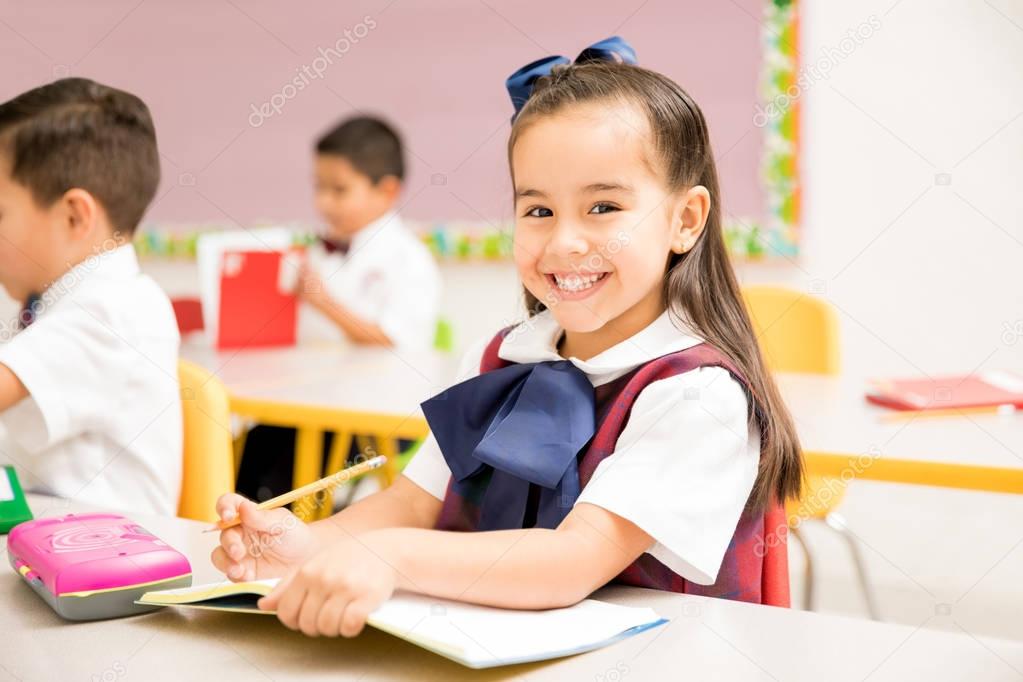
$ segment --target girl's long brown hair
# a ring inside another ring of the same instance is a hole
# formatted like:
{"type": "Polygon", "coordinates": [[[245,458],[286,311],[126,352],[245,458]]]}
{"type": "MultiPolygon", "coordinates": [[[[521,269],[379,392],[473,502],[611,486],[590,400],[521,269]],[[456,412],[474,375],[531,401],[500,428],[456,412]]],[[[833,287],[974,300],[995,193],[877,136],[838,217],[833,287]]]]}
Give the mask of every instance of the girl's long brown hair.
{"type": "MultiPolygon", "coordinates": [[[[653,148],[662,167],[665,186],[672,193],[699,185],[709,190],[711,205],[704,231],[689,252],[669,255],[663,285],[663,295],[668,309],[708,343],[724,353],[744,375],[751,393],[750,418],[761,431],[761,454],[759,472],[748,505],[757,511],[800,494],[803,477],[803,463],[798,438],[790,415],[765,365],[724,244],[720,190],[706,122],[699,107],[681,87],[661,74],[640,67],[610,62],[592,62],[556,67],[551,75],[538,79],[531,96],[514,121],[508,145],[509,163],[515,142],[524,129],[534,121],[571,105],[604,101],[631,104],[645,112],[651,131],[653,148]]],[[[547,307],[526,290],[526,306],[530,317],[547,307]]]]}

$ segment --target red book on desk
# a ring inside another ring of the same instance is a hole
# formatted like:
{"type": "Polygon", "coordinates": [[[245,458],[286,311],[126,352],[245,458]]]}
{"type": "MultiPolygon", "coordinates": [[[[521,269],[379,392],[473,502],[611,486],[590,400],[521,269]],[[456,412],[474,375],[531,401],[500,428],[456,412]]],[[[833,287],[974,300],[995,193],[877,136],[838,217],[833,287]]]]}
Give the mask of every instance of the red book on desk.
{"type": "Polygon", "coordinates": [[[1023,377],[1009,372],[989,371],[968,375],[939,377],[932,379],[873,380],[866,397],[869,402],[898,410],[928,410],[994,407],[1008,404],[1023,409],[1023,377]]]}
{"type": "Polygon", "coordinates": [[[294,284],[287,282],[289,265],[285,261],[288,254],[278,251],[236,251],[224,253],[221,262],[217,349],[295,345],[297,314],[297,299],[293,292],[294,284]]]}

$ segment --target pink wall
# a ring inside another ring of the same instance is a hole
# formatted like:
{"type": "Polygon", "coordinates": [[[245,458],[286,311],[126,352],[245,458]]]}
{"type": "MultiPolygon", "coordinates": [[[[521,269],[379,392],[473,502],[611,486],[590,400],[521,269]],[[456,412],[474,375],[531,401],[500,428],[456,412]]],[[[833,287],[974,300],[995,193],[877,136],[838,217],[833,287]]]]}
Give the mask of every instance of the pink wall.
{"type": "Polygon", "coordinates": [[[553,52],[573,56],[590,42],[618,32],[635,45],[641,63],[676,78],[700,102],[709,120],[723,180],[726,209],[740,215],[765,215],[758,173],[762,137],[751,121],[759,80],[761,0],[722,2],[655,0],[618,3],[487,0],[416,2],[410,0],[282,3],[269,0],[198,1],[4,2],[0,6],[0,60],[5,66],[0,88],[2,99],[67,73],[94,78],[139,93],[153,109],[164,159],[164,179],[150,221],[250,223],[260,219],[313,220],[309,183],[312,141],[332,122],[355,108],[385,115],[402,128],[411,154],[404,212],[413,218],[503,219],[509,217],[509,191],[504,151],[511,109],[502,82],[517,66],[553,52]],[[280,112],[261,121],[252,108],[287,94],[280,112]],[[303,77],[309,86],[297,91],[285,88],[304,69],[322,68],[322,78],[303,77]],[[344,43],[346,29],[351,39],[347,52],[327,65],[320,52],[344,43]]]}

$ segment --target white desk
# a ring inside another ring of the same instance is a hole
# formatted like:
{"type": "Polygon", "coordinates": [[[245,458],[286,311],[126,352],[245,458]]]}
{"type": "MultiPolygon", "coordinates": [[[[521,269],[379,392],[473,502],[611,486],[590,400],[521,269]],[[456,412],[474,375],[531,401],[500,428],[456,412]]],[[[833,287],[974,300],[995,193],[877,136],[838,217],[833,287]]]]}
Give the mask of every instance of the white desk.
{"type": "Polygon", "coordinates": [[[216,351],[200,340],[190,340],[182,345],[181,355],[213,372],[237,398],[396,416],[421,416],[419,403],[447,388],[455,375],[458,359],[450,354],[437,352],[322,344],[298,346],[290,348],[216,351]]]}
{"type": "Polygon", "coordinates": [[[346,345],[307,345],[289,348],[234,351],[215,351],[199,336],[182,345],[182,356],[214,373],[228,387],[232,412],[264,424],[297,428],[293,485],[297,488],[321,477],[323,431],[330,430],[345,434],[334,441],[347,453],[347,439],[355,435],[376,437],[378,453],[389,457],[384,472],[387,483],[396,477],[397,439],[420,439],[428,430],[419,404],[448,387],[456,374],[457,359],[445,353],[381,348],[362,348],[346,345]]]}
{"type": "MultiPolygon", "coordinates": [[[[475,672],[371,628],[355,639],[311,639],[290,631],[270,617],[170,609],[125,619],[85,623],[65,623],[11,570],[0,570],[0,597],[3,636],[0,640],[0,680],[46,681],[85,680],[314,680],[470,679],[591,680],[822,680],[1018,680],[1023,670],[1023,643],[804,612],[631,588],[605,588],[596,597],[621,604],[650,606],[671,623],[598,651],[556,661],[475,672]]],[[[207,561],[216,536],[199,533],[205,525],[179,519],[133,515],[135,520],[189,556],[197,583],[221,578],[207,561]]],[[[86,507],[41,496],[28,496],[37,517],[90,510],[86,507]]]]}
{"type": "Polygon", "coordinates": [[[809,375],[779,374],[778,379],[781,392],[794,418],[804,449],[811,454],[810,463],[815,470],[836,474],[849,471],[859,478],[916,483],[1023,494],[1023,414],[970,414],[936,417],[923,415],[901,416],[891,410],[867,403],[864,397],[865,387],[860,381],[809,375]]]}
{"type": "Polygon", "coordinates": [[[921,415],[901,416],[895,411],[868,403],[864,398],[865,387],[862,383],[841,377],[835,378],[793,374],[780,374],[777,379],[783,395],[796,420],[798,430],[806,448],[820,451],[866,453],[874,449],[900,458],[935,462],[1023,468],[1023,414],[970,414],[936,417],[921,415]]]}

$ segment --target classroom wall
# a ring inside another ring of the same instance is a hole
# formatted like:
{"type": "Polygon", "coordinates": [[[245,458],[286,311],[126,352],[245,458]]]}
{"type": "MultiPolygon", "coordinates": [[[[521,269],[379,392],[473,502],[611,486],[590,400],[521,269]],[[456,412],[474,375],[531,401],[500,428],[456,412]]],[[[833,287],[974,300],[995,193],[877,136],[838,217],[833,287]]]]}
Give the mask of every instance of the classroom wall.
{"type": "Polygon", "coordinates": [[[800,262],[742,269],[745,281],[778,281],[825,297],[840,313],[845,370],[858,376],[958,372],[997,368],[1023,370],[1023,290],[1019,275],[1023,254],[1023,205],[1019,200],[1023,169],[1023,7],[1010,1],[964,2],[957,0],[870,0],[860,3],[835,3],[816,0],[805,2],[803,60],[816,59],[840,47],[846,33],[875,18],[880,27],[802,96],[805,114],[803,179],[805,186],[804,255],[800,262]]]}
{"type": "Polygon", "coordinates": [[[642,63],[672,75],[700,100],[712,120],[729,209],[740,216],[764,217],[764,202],[758,174],[762,137],[749,133],[760,78],[759,0],[706,3],[695,0],[650,0],[640,5],[571,1],[451,0],[430,3],[388,0],[310,1],[298,5],[267,0],[222,2],[109,0],[88,3],[62,0],[36,3],[0,2],[0,64],[18,64],[0,77],[0,100],[68,73],[96,78],[141,94],[154,111],[163,157],[164,179],[148,220],[250,225],[261,220],[314,221],[310,188],[312,145],[317,136],[338,119],[359,109],[392,118],[406,136],[410,169],[402,210],[411,218],[501,221],[509,217],[510,193],[505,150],[511,109],[503,80],[517,68],[540,57],[563,53],[572,57],[589,44],[619,31],[636,45],[642,63]]]}

